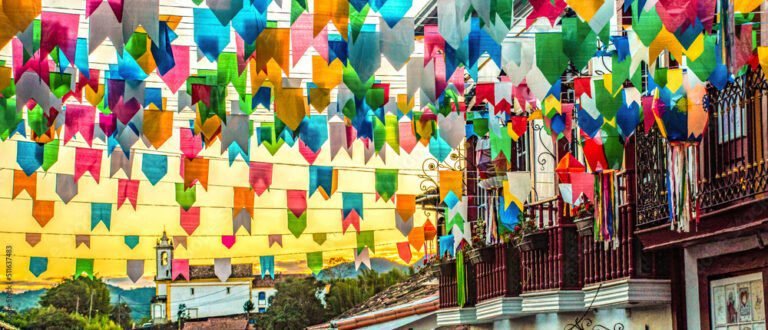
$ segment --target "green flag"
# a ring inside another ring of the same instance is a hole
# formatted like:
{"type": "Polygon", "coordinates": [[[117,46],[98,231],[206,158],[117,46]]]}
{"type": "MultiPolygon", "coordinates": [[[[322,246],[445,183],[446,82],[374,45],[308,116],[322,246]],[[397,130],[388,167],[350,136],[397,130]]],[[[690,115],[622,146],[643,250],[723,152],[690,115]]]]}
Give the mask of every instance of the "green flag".
{"type": "Polygon", "coordinates": [[[94,274],[94,270],[93,272],[94,264],[94,259],[82,259],[78,258],[76,261],[74,277],[77,278],[84,274],[93,280],[94,274]]]}
{"type": "Polygon", "coordinates": [[[385,201],[389,201],[394,195],[398,188],[398,169],[376,169],[375,174],[375,190],[385,201]]]}
{"type": "Polygon", "coordinates": [[[308,268],[312,271],[312,273],[316,275],[322,270],[323,266],[323,256],[322,251],[316,251],[318,252],[313,252],[307,253],[307,264],[308,268]]]}
{"type": "Polygon", "coordinates": [[[357,248],[358,254],[363,248],[367,247],[373,252],[375,252],[375,246],[374,231],[368,230],[370,231],[360,231],[357,235],[357,248]]]}
{"type": "Polygon", "coordinates": [[[288,224],[288,228],[291,233],[298,239],[307,227],[307,212],[305,211],[300,217],[296,217],[291,210],[287,210],[288,224]]]}
{"type": "Polygon", "coordinates": [[[176,200],[179,205],[187,211],[192,207],[196,200],[196,186],[192,186],[191,188],[187,189],[184,188],[184,183],[175,183],[176,193],[176,200]]]}

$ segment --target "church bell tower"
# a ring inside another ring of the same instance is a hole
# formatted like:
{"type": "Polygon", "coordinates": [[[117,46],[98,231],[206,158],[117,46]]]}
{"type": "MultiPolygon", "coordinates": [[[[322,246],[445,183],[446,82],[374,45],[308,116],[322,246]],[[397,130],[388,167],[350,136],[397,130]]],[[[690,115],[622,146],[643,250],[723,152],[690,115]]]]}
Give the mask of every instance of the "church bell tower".
{"type": "Polygon", "coordinates": [[[173,245],[169,240],[165,231],[165,229],[161,238],[156,245],[156,262],[157,270],[155,278],[155,281],[167,280],[171,280],[171,262],[173,258],[173,245]]]}

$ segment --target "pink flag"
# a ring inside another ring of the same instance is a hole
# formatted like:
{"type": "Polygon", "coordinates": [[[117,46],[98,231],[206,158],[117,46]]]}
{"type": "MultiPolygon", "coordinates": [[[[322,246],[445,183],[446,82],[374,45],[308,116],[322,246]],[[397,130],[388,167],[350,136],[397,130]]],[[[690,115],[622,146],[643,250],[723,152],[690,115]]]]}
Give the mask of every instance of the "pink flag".
{"type": "Polygon", "coordinates": [[[190,54],[189,46],[171,45],[175,62],[175,66],[164,75],[160,75],[161,78],[172,92],[175,95],[179,89],[186,81],[190,74],[190,54]]]}
{"type": "Polygon", "coordinates": [[[102,155],[102,150],[98,149],[76,148],[74,178],[76,183],[85,172],[89,172],[97,183],[99,184],[102,155]]]}
{"type": "Polygon", "coordinates": [[[282,235],[278,234],[272,234],[268,236],[268,241],[269,247],[271,247],[275,244],[277,244],[281,246],[279,247],[283,247],[282,239],[282,235]]]}
{"type": "Polygon", "coordinates": [[[273,164],[269,163],[255,162],[250,162],[249,178],[250,184],[253,189],[258,196],[260,196],[272,185],[272,180],[273,164]]]}
{"type": "Polygon", "coordinates": [[[189,281],[190,277],[189,276],[189,259],[172,259],[172,280],[176,280],[180,276],[189,281]]]}
{"type": "Polygon", "coordinates": [[[323,59],[327,62],[329,61],[328,35],[328,28],[327,26],[314,38],[313,47],[323,59]]]}
{"type": "Polygon", "coordinates": [[[65,133],[64,142],[65,144],[73,138],[77,132],[80,132],[86,142],[91,145],[93,140],[94,132],[95,108],[90,106],[70,104],[66,106],[64,114],[65,116],[65,133]]]}
{"type": "Polygon", "coordinates": [[[118,179],[118,189],[117,208],[119,209],[124,203],[127,198],[135,210],[137,206],[137,199],[140,180],[118,179]]]}
{"type": "Polygon", "coordinates": [[[313,42],[313,15],[309,14],[301,14],[291,26],[291,33],[290,40],[291,38],[292,61],[293,66],[295,66],[308,49],[313,42]]]}
{"type": "Polygon", "coordinates": [[[319,155],[323,148],[319,148],[317,152],[313,152],[303,141],[299,140],[299,151],[300,153],[309,164],[312,165],[315,161],[319,155]]]}
{"type": "Polygon", "coordinates": [[[193,233],[198,227],[200,223],[200,207],[191,207],[187,212],[180,206],[180,225],[185,231],[188,235],[192,235],[193,233]]]}
{"type": "Polygon", "coordinates": [[[185,157],[188,159],[193,159],[198,156],[202,149],[203,144],[202,140],[202,136],[199,134],[195,135],[191,128],[179,128],[180,136],[180,149],[185,157]]]}
{"type": "Polygon", "coordinates": [[[80,19],[78,14],[70,14],[54,12],[43,12],[41,16],[41,35],[40,46],[41,56],[46,57],[56,46],[62,51],[70,63],[75,63],[75,56],[80,19]]]}
{"type": "Polygon", "coordinates": [[[229,249],[235,244],[236,240],[236,236],[234,235],[224,235],[222,236],[221,237],[221,241],[223,245],[229,249]]]}
{"type": "Polygon", "coordinates": [[[404,122],[399,122],[399,137],[400,147],[409,154],[413,151],[417,143],[417,138],[416,138],[412,124],[409,120],[404,122]]]}
{"type": "Polygon", "coordinates": [[[99,126],[106,137],[111,136],[115,132],[117,124],[116,123],[116,117],[114,114],[110,114],[106,115],[102,113],[99,113],[99,126]]]}
{"type": "Polygon", "coordinates": [[[404,262],[406,263],[410,263],[412,257],[411,248],[409,242],[405,241],[407,242],[399,242],[397,243],[397,247],[399,255],[404,262]]]}
{"type": "MultiPolygon", "coordinates": [[[[345,234],[347,230],[350,225],[354,227],[357,233],[361,232],[360,231],[360,217],[356,210],[353,210],[348,213],[347,217],[346,217],[342,219],[342,226],[343,234],[345,234]]],[[[343,210],[342,212],[342,217],[343,215],[343,210]]]]}
{"type": "Polygon", "coordinates": [[[300,217],[307,209],[307,192],[304,190],[287,190],[287,207],[296,217],[300,217]]]}

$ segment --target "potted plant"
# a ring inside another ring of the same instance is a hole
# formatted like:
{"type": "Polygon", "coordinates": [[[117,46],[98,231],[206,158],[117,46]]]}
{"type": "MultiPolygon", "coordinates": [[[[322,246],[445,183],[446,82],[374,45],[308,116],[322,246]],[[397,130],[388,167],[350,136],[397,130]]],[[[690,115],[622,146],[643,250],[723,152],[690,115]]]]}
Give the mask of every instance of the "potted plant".
{"type": "Polygon", "coordinates": [[[475,265],[484,262],[492,262],[493,255],[492,251],[485,241],[484,232],[485,232],[484,221],[485,220],[479,219],[472,234],[472,249],[468,249],[466,256],[471,264],[475,265]]]}
{"type": "Polygon", "coordinates": [[[513,233],[513,238],[518,248],[523,251],[527,251],[543,249],[547,247],[547,235],[537,227],[534,221],[530,219],[522,220],[518,225],[515,226],[513,233]]]}
{"type": "Polygon", "coordinates": [[[579,236],[593,236],[594,212],[594,206],[587,198],[582,195],[580,199],[580,204],[573,209],[574,219],[574,224],[576,225],[577,231],[579,236]]]}

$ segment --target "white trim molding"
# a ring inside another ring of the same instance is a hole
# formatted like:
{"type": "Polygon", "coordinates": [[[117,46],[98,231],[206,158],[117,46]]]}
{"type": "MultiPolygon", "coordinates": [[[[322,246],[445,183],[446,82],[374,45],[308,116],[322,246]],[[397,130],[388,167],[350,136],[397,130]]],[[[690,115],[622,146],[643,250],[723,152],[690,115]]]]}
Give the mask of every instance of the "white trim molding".
{"type": "Polygon", "coordinates": [[[458,325],[473,324],[477,323],[475,308],[473,307],[462,308],[454,307],[455,308],[443,309],[438,310],[437,315],[437,327],[458,325]]]}
{"type": "Polygon", "coordinates": [[[626,278],[618,280],[605,282],[591,285],[583,289],[584,295],[583,303],[585,308],[592,304],[592,308],[603,308],[607,307],[618,308],[624,308],[641,306],[669,304],[671,300],[670,280],[638,279],[632,279],[626,278]]]}
{"type": "Polygon", "coordinates": [[[496,320],[512,318],[522,316],[522,298],[518,297],[499,297],[483,301],[476,304],[476,320],[484,322],[488,322],[496,320]]]}
{"type": "Polygon", "coordinates": [[[556,291],[546,291],[522,294],[522,312],[529,314],[552,313],[563,312],[584,311],[584,292],[580,290],[558,290],[556,291]]]}

